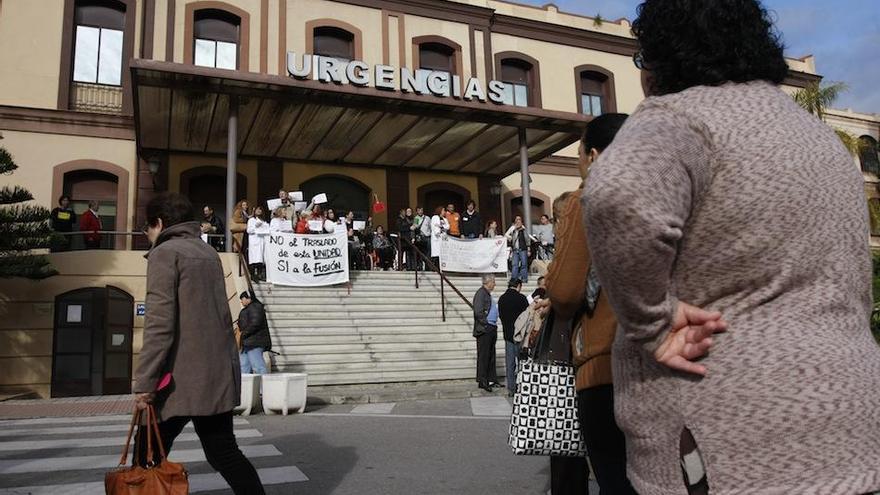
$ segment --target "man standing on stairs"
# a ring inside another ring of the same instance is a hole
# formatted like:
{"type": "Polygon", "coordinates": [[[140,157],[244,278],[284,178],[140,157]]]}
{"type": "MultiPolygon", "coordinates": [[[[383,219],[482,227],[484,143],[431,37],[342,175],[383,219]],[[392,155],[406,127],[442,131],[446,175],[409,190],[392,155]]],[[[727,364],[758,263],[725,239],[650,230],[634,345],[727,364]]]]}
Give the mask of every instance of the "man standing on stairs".
{"type": "Polygon", "coordinates": [[[497,325],[498,311],[497,306],[491,295],[496,285],[495,276],[491,274],[483,274],[482,279],[482,285],[475,294],[473,299],[474,321],[473,335],[476,339],[477,351],[477,362],[476,377],[480,388],[492,393],[492,385],[497,386],[497,377],[495,347],[497,339],[497,325]]]}
{"type": "Polygon", "coordinates": [[[520,346],[514,340],[514,331],[516,319],[529,307],[528,299],[521,293],[522,287],[522,281],[513,277],[509,282],[507,291],[499,298],[498,305],[503,328],[503,334],[505,342],[505,349],[506,379],[508,391],[508,396],[513,396],[516,389],[516,364],[520,346]]]}

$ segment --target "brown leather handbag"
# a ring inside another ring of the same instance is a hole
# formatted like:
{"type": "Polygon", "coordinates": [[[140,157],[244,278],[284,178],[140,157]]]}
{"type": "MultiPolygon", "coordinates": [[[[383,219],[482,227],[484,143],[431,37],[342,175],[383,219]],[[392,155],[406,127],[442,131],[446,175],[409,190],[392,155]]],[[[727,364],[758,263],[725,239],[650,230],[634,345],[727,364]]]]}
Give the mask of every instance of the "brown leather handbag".
{"type": "MultiPolygon", "coordinates": [[[[136,409],[133,415],[131,424],[118,468],[105,474],[105,495],[187,495],[189,492],[188,475],[183,465],[168,461],[159,431],[154,408],[151,404],[146,410],[147,420],[147,455],[148,463],[147,467],[136,466],[127,466],[128,452],[135,426],[140,423],[141,415],[143,411],[136,409]],[[160,456],[158,462],[154,464],[153,439],[155,439],[160,456]]],[[[133,454],[133,465],[137,462],[137,445],[133,454]]]]}

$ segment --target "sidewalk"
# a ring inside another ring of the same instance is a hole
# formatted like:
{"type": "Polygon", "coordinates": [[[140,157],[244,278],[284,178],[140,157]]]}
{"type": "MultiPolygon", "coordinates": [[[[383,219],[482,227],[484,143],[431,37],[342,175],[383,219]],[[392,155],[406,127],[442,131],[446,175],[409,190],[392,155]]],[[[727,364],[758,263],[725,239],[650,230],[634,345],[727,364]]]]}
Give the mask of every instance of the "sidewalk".
{"type": "Polygon", "coordinates": [[[82,397],[70,398],[14,400],[0,402],[0,420],[9,419],[41,418],[46,417],[67,417],[129,414],[133,409],[133,395],[127,395],[115,396],[82,397]]]}

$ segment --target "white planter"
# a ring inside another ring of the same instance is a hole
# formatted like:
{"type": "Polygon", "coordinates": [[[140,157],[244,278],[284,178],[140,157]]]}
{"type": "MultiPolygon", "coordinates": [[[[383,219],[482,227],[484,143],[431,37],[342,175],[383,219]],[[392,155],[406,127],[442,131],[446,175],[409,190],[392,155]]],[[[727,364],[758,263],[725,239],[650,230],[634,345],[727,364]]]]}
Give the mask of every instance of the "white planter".
{"type": "Polygon", "coordinates": [[[294,410],[298,413],[304,412],[307,398],[307,374],[301,373],[274,373],[262,375],[262,398],[263,410],[267,415],[279,412],[286,416],[290,410],[294,410]]]}
{"type": "Polygon", "coordinates": [[[260,393],[261,375],[253,374],[242,374],[241,379],[241,400],[240,405],[233,409],[235,413],[240,413],[244,416],[248,416],[258,406],[260,399],[260,393]]]}

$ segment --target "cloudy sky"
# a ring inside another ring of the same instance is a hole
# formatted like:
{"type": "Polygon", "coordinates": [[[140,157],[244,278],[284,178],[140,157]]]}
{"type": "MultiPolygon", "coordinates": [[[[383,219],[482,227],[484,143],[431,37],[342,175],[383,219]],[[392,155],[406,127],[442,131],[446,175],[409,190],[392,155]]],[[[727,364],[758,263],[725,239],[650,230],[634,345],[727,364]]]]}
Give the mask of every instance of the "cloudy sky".
{"type": "MultiPolygon", "coordinates": [[[[851,108],[860,112],[880,113],[880,0],[762,0],[764,5],[775,14],[778,29],[782,32],[787,56],[798,58],[810,54],[815,54],[818,72],[828,81],[839,81],[848,84],[850,89],[833,105],[838,108],[851,108]]],[[[605,19],[634,18],[638,0],[519,0],[536,5],[541,5],[551,1],[563,11],[592,16],[598,13],[605,19]]]]}

